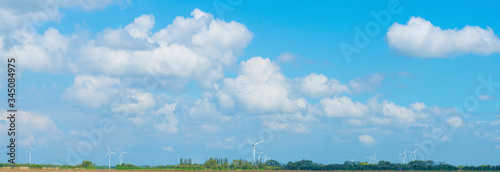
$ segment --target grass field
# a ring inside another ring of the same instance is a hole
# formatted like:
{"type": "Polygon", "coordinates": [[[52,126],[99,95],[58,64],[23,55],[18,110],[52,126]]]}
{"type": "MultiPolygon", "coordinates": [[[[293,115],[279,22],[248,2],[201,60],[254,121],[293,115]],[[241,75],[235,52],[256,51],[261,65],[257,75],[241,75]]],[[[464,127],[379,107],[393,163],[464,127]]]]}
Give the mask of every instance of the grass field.
{"type": "MultiPolygon", "coordinates": [[[[95,169],[62,169],[58,170],[50,169],[29,169],[31,170],[23,169],[0,169],[0,172],[49,172],[53,171],[60,172],[81,172],[85,171],[92,172],[105,172],[109,171],[109,170],[95,169]]],[[[244,172],[299,172],[297,171],[299,170],[244,170],[244,172]]],[[[158,171],[179,172],[213,172],[218,170],[206,170],[190,171],[170,170],[139,170],[142,171],[158,171]]],[[[365,171],[356,171],[339,170],[335,172],[367,172],[365,171]]],[[[397,171],[376,171],[379,172],[399,172],[397,171]]],[[[118,170],[121,171],[140,171],[138,170],[118,170]]],[[[299,171],[300,172],[319,172],[317,171],[299,171]]],[[[430,172],[428,171],[411,171],[414,172],[430,172]]],[[[230,170],[226,172],[231,172],[235,170],[230,170]]],[[[488,171],[491,172],[498,172],[496,171],[488,171]]],[[[111,170],[112,171],[118,171],[116,170],[111,170]]]]}

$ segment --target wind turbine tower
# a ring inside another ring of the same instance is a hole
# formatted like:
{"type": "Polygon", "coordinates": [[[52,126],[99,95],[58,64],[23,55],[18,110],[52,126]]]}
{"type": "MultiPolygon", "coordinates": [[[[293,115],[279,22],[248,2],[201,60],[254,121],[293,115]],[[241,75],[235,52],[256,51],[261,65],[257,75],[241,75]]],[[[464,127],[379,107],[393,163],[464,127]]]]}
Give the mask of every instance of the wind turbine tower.
{"type": "Polygon", "coordinates": [[[29,152],[29,164],[32,164],[31,159],[31,152],[36,150],[34,149],[29,146],[27,150],[24,152],[29,152]]]}
{"type": "Polygon", "coordinates": [[[369,159],[369,163],[371,164],[373,159],[373,155],[369,156],[371,157],[364,157],[368,159],[369,159]]]}
{"type": "Polygon", "coordinates": [[[108,162],[108,170],[110,170],[111,162],[111,154],[117,154],[113,152],[112,152],[109,147],[109,144],[107,147],[108,149],[108,153],[104,156],[106,157],[107,155],[109,159],[108,162]]]}
{"type": "Polygon", "coordinates": [[[261,158],[261,156],[260,158],[261,154],[266,153],[264,152],[260,152],[256,151],[258,154],[258,158],[257,158],[260,162],[261,158]]]}
{"type": "Polygon", "coordinates": [[[403,164],[405,164],[408,159],[406,155],[407,149],[405,149],[404,153],[398,155],[401,155],[403,158],[403,164]]]}
{"type": "Polygon", "coordinates": [[[416,153],[419,148],[418,148],[414,151],[409,153],[413,154],[412,155],[413,159],[414,162],[416,159],[416,153]]]}
{"type": "Polygon", "coordinates": [[[377,164],[378,160],[376,157],[376,153],[374,153],[373,158],[375,164],[376,162],[377,164]]]}
{"type": "Polygon", "coordinates": [[[123,152],[117,147],[118,150],[120,154],[119,153],[120,166],[123,162],[122,163],[123,155],[129,153],[127,152],[123,152]]]}
{"type": "Polygon", "coordinates": [[[247,141],[251,143],[253,146],[253,162],[255,165],[255,158],[256,148],[255,150],[256,145],[257,145],[263,142],[264,141],[262,141],[255,143],[251,142],[248,138],[247,141]]]}

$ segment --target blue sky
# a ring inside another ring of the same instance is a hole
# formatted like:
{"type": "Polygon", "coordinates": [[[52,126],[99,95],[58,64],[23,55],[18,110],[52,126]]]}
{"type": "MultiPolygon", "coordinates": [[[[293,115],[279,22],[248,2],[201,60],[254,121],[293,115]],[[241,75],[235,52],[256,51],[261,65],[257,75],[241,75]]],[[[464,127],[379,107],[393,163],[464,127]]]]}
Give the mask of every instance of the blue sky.
{"type": "MultiPolygon", "coordinates": [[[[467,1],[456,3],[427,1],[318,1],[313,3],[302,1],[233,1],[217,0],[195,1],[100,1],[88,0],[74,1],[54,0],[55,4],[33,1],[0,3],[0,57],[14,56],[18,57],[18,106],[20,111],[18,163],[28,162],[27,154],[23,150],[29,145],[38,150],[32,154],[34,163],[73,164],[89,159],[100,165],[107,165],[106,144],[117,152],[117,147],[130,153],[124,156],[124,162],[143,165],[177,164],[179,158],[196,158],[221,157],[251,159],[251,148],[245,139],[264,142],[256,148],[265,152],[273,159],[284,162],[308,159],[322,163],[342,163],[346,160],[366,161],[365,157],[377,152],[377,158],[397,163],[402,161],[398,154],[418,147],[417,158],[467,165],[497,164],[500,150],[500,100],[500,74],[498,68],[500,47],[499,30],[497,2],[472,3],[467,1]],[[342,52],[349,45],[353,54],[342,52]],[[387,14],[379,18],[374,14],[387,14]],[[26,25],[34,27],[27,31],[26,25]]],[[[6,129],[7,121],[1,119],[0,128],[6,129]]],[[[112,163],[118,163],[118,158],[113,156],[112,163]]],[[[6,87],[5,76],[1,88],[6,87]]]]}

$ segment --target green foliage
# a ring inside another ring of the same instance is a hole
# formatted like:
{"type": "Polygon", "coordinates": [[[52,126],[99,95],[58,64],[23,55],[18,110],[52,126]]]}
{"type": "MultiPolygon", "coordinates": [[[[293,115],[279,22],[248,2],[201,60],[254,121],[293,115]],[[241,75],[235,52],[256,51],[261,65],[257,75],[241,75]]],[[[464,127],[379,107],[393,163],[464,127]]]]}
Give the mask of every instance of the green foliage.
{"type": "MultiPolygon", "coordinates": [[[[310,160],[302,160],[294,162],[290,162],[283,164],[275,160],[271,160],[264,162],[258,160],[255,164],[250,161],[240,159],[236,159],[229,162],[227,158],[209,158],[202,164],[194,164],[193,160],[189,159],[181,159],[179,165],[146,166],[138,166],[131,164],[122,164],[116,165],[115,169],[120,170],[193,170],[309,170],[322,171],[345,170],[357,170],[362,171],[375,170],[408,171],[416,170],[417,171],[454,171],[458,170],[467,171],[500,171],[500,165],[494,166],[490,165],[470,166],[455,166],[442,162],[436,163],[430,160],[424,161],[419,160],[409,162],[408,164],[394,163],[386,161],[380,161],[376,164],[372,164],[365,162],[360,162],[346,161],[342,164],[329,164],[327,165],[314,162],[310,160]]],[[[69,169],[81,168],[94,169],[107,169],[107,166],[96,166],[92,161],[84,161],[80,164],[76,165],[52,165],[48,164],[44,165],[40,164],[14,164],[0,163],[0,167],[28,167],[32,169],[50,168],[69,169]]]]}

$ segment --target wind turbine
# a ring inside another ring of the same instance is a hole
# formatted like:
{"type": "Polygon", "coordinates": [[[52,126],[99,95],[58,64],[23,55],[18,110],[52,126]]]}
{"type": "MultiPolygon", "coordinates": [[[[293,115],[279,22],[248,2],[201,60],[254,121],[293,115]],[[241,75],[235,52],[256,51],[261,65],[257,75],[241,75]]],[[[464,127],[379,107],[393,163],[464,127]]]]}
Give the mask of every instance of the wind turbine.
{"type": "Polygon", "coordinates": [[[369,159],[369,160],[370,165],[373,159],[373,155],[369,156],[371,157],[364,157],[368,159],[369,159]]]}
{"type": "Polygon", "coordinates": [[[258,160],[260,161],[261,160],[260,155],[266,152],[260,152],[256,151],[258,154],[258,160]]]}
{"type": "Polygon", "coordinates": [[[403,157],[403,164],[406,163],[407,158],[408,159],[406,155],[407,149],[405,149],[404,153],[398,155],[404,156],[403,157]]]}
{"type": "Polygon", "coordinates": [[[122,164],[123,154],[127,154],[129,152],[122,152],[117,146],[118,152],[119,150],[120,156],[119,154],[120,166],[122,164]]]}
{"type": "Polygon", "coordinates": [[[201,162],[199,159],[199,158],[195,159],[193,159],[193,163],[196,164],[202,163],[201,162]]]}
{"type": "Polygon", "coordinates": [[[376,153],[374,153],[373,158],[375,164],[376,162],[377,164],[378,160],[376,157],[376,153]]]}
{"type": "Polygon", "coordinates": [[[409,152],[411,153],[413,157],[413,161],[417,160],[416,159],[416,154],[415,156],[416,151],[420,148],[416,147],[418,148],[414,151],[413,152],[409,152]]]}
{"type": "Polygon", "coordinates": [[[31,151],[35,151],[35,149],[34,149],[29,146],[29,148],[24,152],[29,152],[29,164],[31,164],[31,151]]]}
{"type": "Polygon", "coordinates": [[[256,145],[257,145],[263,142],[264,141],[262,141],[255,143],[251,142],[249,139],[245,139],[253,145],[253,162],[255,165],[255,156],[256,150],[255,149],[256,145]]]}
{"type": "Polygon", "coordinates": [[[111,165],[111,154],[117,154],[113,152],[112,152],[109,147],[109,145],[107,145],[108,151],[108,152],[105,156],[105,157],[108,156],[109,157],[108,164],[108,170],[110,170],[110,165],[111,167],[110,163],[111,165]]]}

